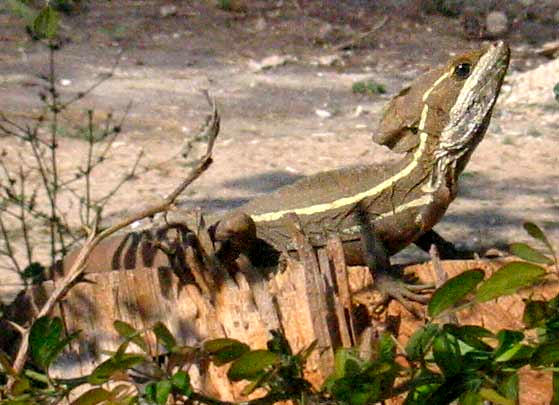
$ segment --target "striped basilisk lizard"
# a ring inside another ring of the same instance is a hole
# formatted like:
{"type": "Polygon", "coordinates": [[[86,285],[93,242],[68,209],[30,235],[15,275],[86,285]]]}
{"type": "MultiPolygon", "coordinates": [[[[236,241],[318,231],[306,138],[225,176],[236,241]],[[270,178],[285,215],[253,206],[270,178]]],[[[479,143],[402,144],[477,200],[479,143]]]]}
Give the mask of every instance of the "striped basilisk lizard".
{"type": "MultiPolygon", "coordinates": [[[[291,214],[296,214],[304,232],[313,246],[322,246],[331,233],[339,234],[349,263],[364,263],[361,229],[364,215],[383,251],[390,255],[415,242],[424,246],[439,238],[430,231],[441,218],[456,195],[458,178],[475,148],[484,136],[509,63],[509,47],[501,41],[456,57],[444,66],[434,69],[419,77],[392,100],[385,111],[375,141],[405,155],[402,160],[392,165],[376,165],[340,169],[319,173],[255,199],[228,214],[210,228],[213,239],[222,252],[244,252],[256,267],[272,264],[279,252],[293,250],[290,228],[292,223],[291,214]]],[[[153,267],[160,263],[169,265],[164,253],[153,247],[153,241],[166,238],[166,231],[153,230],[137,237],[131,234],[110,239],[98,246],[89,259],[87,272],[107,271],[120,268],[153,267]]],[[[415,299],[414,293],[404,295],[415,299]]]]}

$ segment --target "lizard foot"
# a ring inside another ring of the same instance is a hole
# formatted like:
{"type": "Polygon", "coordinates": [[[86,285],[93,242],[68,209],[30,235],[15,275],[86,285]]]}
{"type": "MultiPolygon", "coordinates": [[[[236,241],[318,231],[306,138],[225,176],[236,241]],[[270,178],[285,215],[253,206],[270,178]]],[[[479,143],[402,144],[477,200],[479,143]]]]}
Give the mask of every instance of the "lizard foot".
{"type": "Polygon", "coordinates": [[[429,300],[430,296],[420,293],[432,290],[435,285],[425,284],[411,284],[406,282],[401,279],[386,273],[381,272],[375,275],[375,286],[381,293],[384,297],[384,304],[386,305],[392,299],[396,299],[402,306],[416,317],[422,318],[411,304],[411,302],[417,302],[425,305],[429,300]]]}

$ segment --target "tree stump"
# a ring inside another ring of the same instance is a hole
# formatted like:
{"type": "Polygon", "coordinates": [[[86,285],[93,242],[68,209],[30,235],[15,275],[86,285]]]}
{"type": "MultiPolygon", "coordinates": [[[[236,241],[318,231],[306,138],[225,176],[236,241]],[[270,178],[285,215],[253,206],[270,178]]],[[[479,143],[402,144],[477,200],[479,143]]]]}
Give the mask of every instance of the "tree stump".
{"type": "MultiPolygon", "coordinates": [[[[249,345],[252,349],[265,348],[272,329],[282,329],[294,352],[305,349],[316,340],[318,347],[307,362],[306,377],[317,389],[332,370],[334,350],[340,347],[358,346],[365,354],[379,333],[387,329],[393,331],[403,345],[421,323],[395,301],[380,315],[375,310],[382,298],[375,292],[373,279],[367,267],[346,267],[339,237],[332,237],[325,248],[315,250],[299,232],[295,238],[298,248],[297,259],[284,254],[281,264],[267,275],[259,273],[242,257],[229,267],[207,268],[191,245],[185,251],[186,266],[181,274],[171,267],[141,268],[86,274],[86,279],[73,287],[58,307],[57,314],[62,316],[69,331],[82,330],[81,336],[51,369],[53,376],[68,378],[87,374],[104,359],[103,351],[114,351],[121,341],[113,327],[113,321],[118,319],[129,323],[138,329],[150,328],[159,320],[170,329],[179,343],[194,346],[212,338],[227,337],[237,339],[249,345]]],[[[471,310],[463,310],[458,315],[460,324],[478,324],[493,330],[521,327],[523,298],[529,296],[528,292],[480,305],[471,310]]],[[[222,367],[206,364],[190,369],[192,383],[196,389],[223,400],[242,400],[241,391],[245,384],[229,382],[226,376],[227,366],[222,367]]],[[[524,372],[521,379],[521,403],[531,405],[548,403],[551,390],[550,378],[542,373],[524,372]]],[[[40,307],[53,289],[55,281],[48,281],[30,290],[17,304],[19,316],[30,320],[32,304],[40,307]]],[[[445,261],[440,264],[450,278],[468,269],[481,268],[489,275],[503,264],[503,260],[479,260],[475,261],[445,261]]],[[[406,267],[405,271],[414,273],[423,282],[432,282],[436,279],[430,263],[406,267]]],[[[535,294],[547,298],[559,293],[559,286],[537,287],[535,294]]],[[[400,397],[388,402],[394,404],[403,403],[400,397]]],[[[426,309],[416,304],[419,313],[426,309]]]]}

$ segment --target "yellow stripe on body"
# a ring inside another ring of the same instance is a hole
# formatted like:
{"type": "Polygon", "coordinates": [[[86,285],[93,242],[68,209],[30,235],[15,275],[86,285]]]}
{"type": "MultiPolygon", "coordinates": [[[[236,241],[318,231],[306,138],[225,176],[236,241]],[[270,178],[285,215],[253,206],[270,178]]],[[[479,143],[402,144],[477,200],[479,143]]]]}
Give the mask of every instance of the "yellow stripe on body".
{"type": "MultiPolygon", "coordinates": [[[[378,220],[383,219],[397,214],[411,208],[414,208],[429,204],[433,202],[434,198],[433,194],[425,194],[420,197],[416,199],[400,205],[396,207],[388,212],[376,216],[371,219],[378,220]]],[[[352,234],[360,232],[361,225],[356,225],[351,227],[343,229],[339,232],[352,234]]]]}
{"type": "MultiPolygon", "coordinates": [[[[424,104],[420,120],[418,127],[420,142],[417,149],[414,153],[413,158],[409,164],[399,172],[382,182],[372,188],[356,194],[338,199],[327,203],[321,203],[304,207],[276,211],[267,213],[251,215],[251,218],[256,222],[268,222],[278,220],[285,215],[291,213],[298,215],[311,215],[342,207],[348,205],[357,203],[365,198],[372,197],[394,186],[396,182],[406,177],[416,168],[421,157],[426,147],[428,135],[425,131],[425,126],[429,109],[428,105],[424,104]]],[[[453,72],[448,71],[436,80],[432,86],[423,94],[422,101],[425,103],[431,92],[453,72]]],[[[413,203],[420,204],[419,201],[428,196],[423,196],[421,198],[399,206],[391,211],[395,213],[414,206],[413,203]]]]}

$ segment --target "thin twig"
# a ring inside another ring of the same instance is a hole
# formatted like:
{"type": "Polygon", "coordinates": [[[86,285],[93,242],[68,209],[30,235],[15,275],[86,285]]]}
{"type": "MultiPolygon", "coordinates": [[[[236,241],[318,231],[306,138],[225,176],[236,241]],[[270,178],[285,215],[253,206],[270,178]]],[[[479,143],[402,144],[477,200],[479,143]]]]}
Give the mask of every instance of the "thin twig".
{"type": "Polygon", "coordinates": [[[22,270],[19,263],[16,259],[14,251],[12,247],[8,233],[8,231],[2,218],[2,212],[0,212],[0,233],[3,237],[4,241],[6,256],[11,260],[14,267],[20,275],[22,270]]]}
{"type": "Polygon", "coordinates": [[[63,110],[78,100],[83,98],[94,90],[106,81],[112,78],[118,66],[123,55],[123,52],[119,52],[115,60],[108,73],[104,74],[98,81],[94,83],[88,88],[84,91],[79,92],[76,96],[72,97],[65,102],[60,104],[60,110],[63,110]]]}
{"type": "Polygon", "coordinates": [[[332,50],[338,51],[353,47],[364,39],[370,35],[374,33],[384,26],[389,19],[389,16],[385,16],[379,23],[370,30],[356,35],[349,40],[341,43],[332,47],[332,50]]]}
{"type": "Polygon", "coordinates": [[[20,205],[20,218],[21,228],[23,235],[26,251],[28,263],[32,263],[32,247],[31,242],[29,237],[28,226],[26,217],[25,192],[25,184],[26,178],[23,172],[22,166],[20,166],[19,174],[20,186],[19,207],[20,205]]]}
{"type": "Polygon", "coordinates": [[[448,280],[448,276],[442,267],[439,253],[436,245],[432,244],[429,250],[429,253],[431,260],[433,272],[434,272],[433,277],[435,281],[435,287],[438,288],[445,282],[448,280]]]}
{"type": "MultiPolygon", "coordinates": [[[[145,209],[127,218],[121,222],[95,235],[95,228],[90,234],[86,242],[80,251],[76,259],[73,263],[69,271],[50,296],[38,313],[36,318],[46,316],[52,309],[55,304],[62,298],[81,275],[85,269],[86,262],[93,249],[104,239],[131,224],[142,219],[170,209],[179,195],[209,167],[212,162],[212,150],[219,131],[219,127],[220,117],[214,100],[207,96],[212,106],[212,130],[209,135],[206,153],[188,175],[173,192],[159,203],[145,209]]],[[[22,370],[27,358],[29,343],[29,329],[23,335],[13,366],[14,370],[19,374],[22,370]]],[[[15,379],[11,376],[7,385],[8,391],[14,385],[15,379]]]]}

